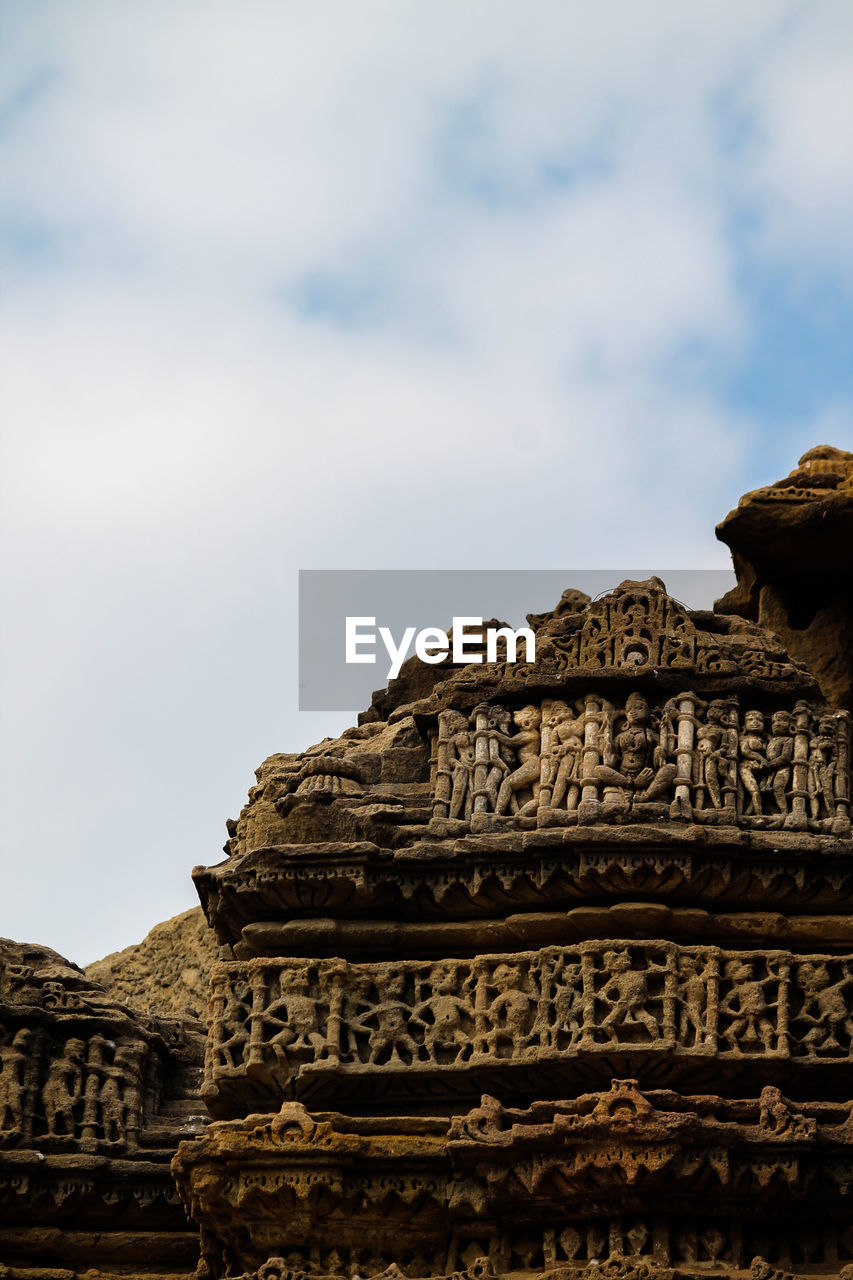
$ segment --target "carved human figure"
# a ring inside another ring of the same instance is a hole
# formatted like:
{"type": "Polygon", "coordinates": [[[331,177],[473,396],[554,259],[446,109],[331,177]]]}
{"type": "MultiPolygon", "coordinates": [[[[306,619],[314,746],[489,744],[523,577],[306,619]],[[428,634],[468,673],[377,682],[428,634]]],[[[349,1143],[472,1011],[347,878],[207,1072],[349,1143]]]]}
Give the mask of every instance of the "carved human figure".
{"type": "Polygon", "coordinates": [[[487,1010],[487,1020],[491,1026],[484,1039],[489,1050],[499,1056],[503,1045],[507,1043],[515,1054],[521,1052],[528,1038],[534,1009],[534,1001],[521,988],[524,979],[519,965],[499,964],[493,972],[492,981],[498,989],[487,1010]]]}
{"type": "Polygon", "coordinates": [[[473,807],[473,773],[475,758],[475,738],[466,716],[457,711],[449,711],[445,713],[447,765],[451,772],[452,782],[449,814],[449,818],[470,817],[473,807]]]}
{"type": "Polygon", "coordinates": [[[734,959],[727,962],[724,976],[732,983],[732,987],[720,1001],[720,1012],[729,1015],[730,1022],[723,1032],[723,1037],[732,1051],[742,1052],[744,1043],[759,1040],[767,1052],[773,1051],[774,1029],[771,1019],[771,1007],[767,1000],[762,982],[754,977],[753,965],[749,961],[734,959]]]}
{"type": "Polygon", "coordinates": [[[41,1094],[48,1135],[72,1137],[75,1131],[74,1109],[82,1095],[83,1056],[85,1052],[85,1044],[81,1039],[71,1038],[66,1043],[62,1055],[52,1060],[48,1076],[41,1094]]]}
{"type": "Polygon", "coordinates": [[[740,735],[738,744],[740,760],[738,774],[746,796],[743,812],[747,814],[761,815],[763,811],[761,797],[761,780],[769,765],[766,755],[766,746],[764,736],[764,715],[759,711],[752,710],[745,713],[743,731],[740,735]]]}
{"type": "Polygon", "coordinates": [[[518,767],[503,780],[499,791],[495,811],[498,815],[511,808],[512,812],[528,813],[536,810],[540,785],[541,709],[531,704],[515,711],[513,721],[517,728],[517,733],[511,737],[497,736],[517,752],[518,767]],[[533,798],[521,808],[518,803],[517,793],[526,789],[532,790],[533,798]]]}
{"type": "Polygon", "coordinates": [[[810,739],[807,774],[807,788],[810,814],[813,820],[832,816],[834,811],[834,793],[836,768],[835,755],[835,722],[832,714],[825,714],[819,717],[817,729],[810,739]]]}
{"type": "Polygon", "coordinates": [[[405,1066],[418,1059],[419,1047],[410,1030],[411,1026],[415,1024],[425,1027],[426,1023],[411,1011],[404,1000],[406,976],[397,974],[389,977],[384,982],[380,999],[375,1006],[350,1024],[351,1029],[368,1032],[369,1055],[368,1061],[374,1065],[387,1051],[387,1062],[405,1066]],[[408,1055],[408,1061],[401,1056],[401,1050],[408,1055]]]}
{"type": "Polygon", "coordinates": [[[510,736],[511,718],[509,711],[498,703],[489,707],[487,719],[488,731],[488,768],[484,789],[488,795],[488,810],[495,811],[501,783],[510,772],[513,762],[513,752],[508,744],[515,740],[510,736]]]}
{"type": "Polygon", "coordinates": [[[720,810],[724,804],[722,788],[730,778],[730,729],[728,723],[730,709],[724,700],[712,700],[707,707],[705,723],[697,722],[696,727],[695,765],[696,807],[701,810],[706,807],[706,799],[710,798],[712,808],[720,810]]]}
{"type": "Polygon", "coordinates": [[[312,1053],[318,1058],[322,1056],[328,1042],[319,1027],[319,1001],[310,995],[310,984],[308,974],[301,970],[290,971],[284,970],[279,977],[281,995],[268,1003],[263,1012],[263,1031],[268,1046],[272,1051],[277,1062],[287,1064],[293,1052],[312,1053]],[[270,1029],[277,1026],[279,1030],[270,1035],[270,1029]]]}
{"type": "Polygon", "coordinates": [[[803,1007],[799,1016],[813,1024],[811,1028],[803,1037],[803,1043],[813,1050],[822,1049],[841,1048],[838,1031],[843,1031],[848,1038],[848,1042],[853,1041],[853,1012],[844,993],[853,980],[853,976],[845,972],[836,982],[831,981],[827,963],[806,961],[799,965],[797,976],[804,998],[803,1007]]]}
{"type": "Polygon", "coordinates": [[[771,730],[766,752],[768,765],[767,776],[765,784],[767,790],[771,791],[779,814],[788,814],[788,791],[791,781],[794,746],[791,713],[785,710],[778,710],[771,716],[771,730]]]}
{"type": "Polygon", "coordinates": [[[550,808],[558,809],[565,803],[566,811],[577,810],[581,792],[582,762],[586,714],[578,714],[564,701],[554,701],[547,722],[551,732],[551,776],[549,780],[551,791],[550,808]]]}
{"type": "Polygon", "coordinates": [[[440,1052],[455,1051],[454,1061],[460,1061],[470,1044],[470,1036],[466,1026],[467,1021],[473,1019],[474,1012],[468,997],[455,994],[456,976],[453,966],[439,963],[434,969],[432,975],[432,994],[429,999],[420,1003],[414,1011],[417,1018],[429,1014],[424,1020],[427,1024],[424,1036],[424,1043],[431,1061],[438,1061],[440,1052]]]}
{"type": "Polygon", "coordinates": [[[584,1023],[584,996],[581,963],[574,961],[563,963],[555,985],[553,999],[553,1020],[550,1039],[552,1047],[558,1047],[563,1036],[569,1036],[568,1048],[573,1047],[581,1037],[584,1023]]]}
{"type": "Polygon", "coordinates": [[[122,1140],[125,1134],[127,1121],[127,1107],[123,1096],[124,1074],[119,1065],[105,1068],[105,1074],[99,1093],[99,1104],[103,1137],[105,1141],[114,1143],[122,1140]]]}
{"type": "Polygon", "coordinates": [[[614,768],[606,763],[596,766],[594,773],[595,780],[604,786],[614,786],[633,794],[634,799],[643,802],[652,801],[668,792],[677,774],[677,765],[667,758],[666,749],[657,742],[651,727],[651,714],[647,701],[641,694],[634,692],[627,697],[624,712],[624,726],[613,740],[614,768]]]}
{"type": "Polygon", "coordinates": [[[19,1134],[23,1128],[23,1099],[25,1083],[25,1071],[31,1035],[29,1029],[23,1028],[17,1031],[9,1044],[0,1044],[0,1132],[7,1134],[19,1134]]]}
{"type": "Polygon", "coordinates": [[[686,1047],[697,1047],[703,1043],[706,1035],[707,987],[704,973],[700,972],[699,963],[695,957],[682,954],[678,962],[680,1015],[679,1022],[679,1042],[686,1047]],[[692,1044],[688,1043],[692,1031],[692,1044]]]}
{"type": "Polygon", "coordinates": [[[217,1069],[235,1070],[243,1066],[246,1045],[249,1040],[249,1024],[251,1012],[250,996],[243,997],[239,991],[233,989],[226,976],[219,974],[213,977],[211,984],[211,1006],[210,1043],[214,1051],[217,1069]]]}
{"type": "Polygon", "coordinates": [[[630,954],[626,951],[604,953],[604,962],[611,975],[598,994],[600,998],[611,1006],[601,1023],[601,1030],[606,1031],[611,1042],[617,1040],[619,1030],[641,1024],[653,1040],[661,1035],[656,1020],[646,1006],[648,999],[648,985],[645,971],[633,969],[630,954]]]}

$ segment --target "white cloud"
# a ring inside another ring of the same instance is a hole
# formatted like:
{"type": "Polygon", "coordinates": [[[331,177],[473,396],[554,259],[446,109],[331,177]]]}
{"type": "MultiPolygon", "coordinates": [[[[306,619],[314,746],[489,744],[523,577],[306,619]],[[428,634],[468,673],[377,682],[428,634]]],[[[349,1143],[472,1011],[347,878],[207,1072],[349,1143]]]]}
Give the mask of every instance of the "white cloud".
{"type": "Polygon", "coordinates": [[[0,202],[7,284],[0,305],[7,443],[7,671],[12,709],[4,807],[19,891],[0,930],[39,938],[84,959],[122,944],[189,900],[188,867],[217,857],[222,819],[237,806],[256,762],[271,749],[300,747],[330,723],[299,721],[290,638],[297,567],[661,565],[725,564],[712,528],[745,485],[757,424],[728,404],[702,362],[733,368],[752,336],[729,219],[746,205],[760,212],[761,252],[809,270],[846,254],[849,177],[839,88],[850,68],[847,9],[772,3],[719,6],[484,3],[146,4],[143,9],[82,1],[72,6],[26,5],[7,26],[8,86],[18,105],[1,116],[0,163],[9,189],[0,202]],[[296,305],[307,280],[320,276],[370,297],[364,312],[321,318],[296,305]],[[749,150],[728,150],[724,104],[751,121],[749,150]],[[122,902],[93,924],[67,906],[87,898],[122,902]],[[60,889],[54,910],[38,894],[48,875],[60,889]]]}

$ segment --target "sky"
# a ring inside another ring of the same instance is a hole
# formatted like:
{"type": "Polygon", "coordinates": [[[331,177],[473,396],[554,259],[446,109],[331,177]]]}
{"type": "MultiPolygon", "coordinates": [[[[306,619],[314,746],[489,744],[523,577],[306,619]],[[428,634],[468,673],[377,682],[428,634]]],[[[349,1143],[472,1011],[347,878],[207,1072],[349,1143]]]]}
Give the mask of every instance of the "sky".
{"type": "Polygon", "coordinates": [[[338,733],[352,717],[298,712],[296,585],[298,569],[725,568],[730,561],[713,528],[743,492],[783,476],[814,443],[853,447],[853,5],[825,0],[685,4],[680,0],[304,0],[135,0],[0,0],[0,517],[3,859],[0,934],[50,945],[80,964],[137,941],[157,922],[195,904],[189,869],[214,862],[261,759],[338,733]]]}

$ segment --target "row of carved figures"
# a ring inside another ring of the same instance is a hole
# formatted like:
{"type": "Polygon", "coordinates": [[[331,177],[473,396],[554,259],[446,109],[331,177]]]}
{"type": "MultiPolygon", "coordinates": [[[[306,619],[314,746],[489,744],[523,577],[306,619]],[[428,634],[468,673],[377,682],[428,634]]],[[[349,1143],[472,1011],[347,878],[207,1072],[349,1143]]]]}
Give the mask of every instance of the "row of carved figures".
{"type": "Polygon", "coordinates": [[[635,690],[620,707],[595,692],[573,703],[553,699],[514,710],[495,704],[482,704],[469,714],[451,709],[440,713],[432,754],[433,816],[465,820],[477,814],[562,817],[564,821],[593,820],[600,816],[668,816],[690,820],[849,833],[850,763],[850,714],[801,701],[791,710],[741,709],[736,698],[705,700],[687,691],[654,708],[635,690]]]}
{"type": "Polygon", "coordinates": [[[97,1033],[87,1040],[73,1035],[58,1042],[47,1041],[40,1030],[27,1027],[0,1027],[0,1145],[20,1145],[32,1140],[49,1139],[91,1147],[103,1142],[112,1146],[135,1146],[141,1122],[142,1102],[142,1069],[146,1048],[143,1041],[131,1041],[117,1045],[97,1033]]]}
{"type": "Polygon", "coordinates": [[[415,961],[353,965],[340,961],[228,964],[213,970],[206,1084],[263,1066],[282,1084],[304,1063],[318,1063],[396,1068],[442,1066],[489,1059],[545,1059],[625,1047],[649,1046],[691,1053],[853,1060],[853,957],[794,956],[786,952],[738,952],[663,943],[588,942],[572,947],[465,960],[415,961]]]}

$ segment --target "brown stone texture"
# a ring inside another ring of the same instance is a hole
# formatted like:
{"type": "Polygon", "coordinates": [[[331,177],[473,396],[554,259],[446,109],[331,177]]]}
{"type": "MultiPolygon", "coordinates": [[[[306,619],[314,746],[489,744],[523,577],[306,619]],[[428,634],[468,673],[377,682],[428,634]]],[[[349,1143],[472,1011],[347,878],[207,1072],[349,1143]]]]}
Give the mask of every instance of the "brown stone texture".
{"type": "Polygon", "coordinates": [[[745,495],[718,527],[716,535],[731,548],[738,580],[736,588],[716,604],[719,610],[749,617],[776,633],[793,657],[805,663],[817,678],[826,699],[835,706],[853,709],[853,453],[822,445],[805,453],[794,471],[783,480],[745,495]]]}
{"type": "Polygon", "coordinates": [[[69,962],[46,948],[0,941],[0,1274],[21,1280],[79,1274],[188,1275],[198,1254],[195,1231],[183,1212],[168,1170],[178,1140],[203,1131],[207,1120],[197,1101],[205,1028],[198,1021],[136,1014],[69,962]]]}
{"type": "Polygon", "coordinates": [[[765,626],[734,615],[685,610],[655,579],[624,584],[597,602],[569,592],[554,612],[536,617],[537,661],[447,669],[417,697],[304,754],[265,761],[219,865],[196,868],[194,878],[224,958],[213,968],[203,1096],[214,1120],[204,1139],[180,1144],[172,1167],[190,1215],[200,1224],[203,1265],[210,1276],[654,1276],[839,1274],[853,1259],[853,1225],[844,1188],[853,1172],[850,1072],[853,1065],[853,847],[850,822],[850,715],[823,700],[816,679],[765,626]]]}
{"type": "Polygon", "coordinates": [[[200,908],[196,907],[155,926],[140,943],[111,954],[87,966],[85,976],[105,987],[115,998],[136,1011],[205,1019],[210,971],[217,958],[217,944],[200,908]]]}
{"type": "MultiPolygon", "coordinates": [[[[768,498],[751,494],[726,524],[740,572],[738,591],[716,611],[685,609],[658,579],[627,581],[597,601],[569,589],[553,611],[535,616],[536,662],[410,667],[341,738],[264,760],[218,863],[193,870],[206,924],[192,911],[160,926],[141,944],[82,971],[42,948],[0,948],[0,1211],[0,1277],[190,1274],[213,1280],[543,1280],[798,1280],[853,1276],[853,865],[850,708],[821,653],[850,643],[829,570],[814,575],[821,601],[798,648],[769,624],[771,575],[811,554],[844,561],[850,457],[821,447],[768,498]],[[210,974],[206,1026],[197,1021],[199,983],[210,974]]],[[[806,618],[791,596],[789,630],[806,618]]]]}

